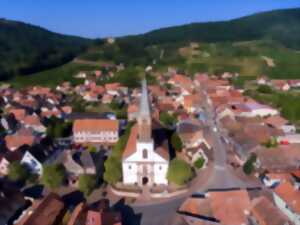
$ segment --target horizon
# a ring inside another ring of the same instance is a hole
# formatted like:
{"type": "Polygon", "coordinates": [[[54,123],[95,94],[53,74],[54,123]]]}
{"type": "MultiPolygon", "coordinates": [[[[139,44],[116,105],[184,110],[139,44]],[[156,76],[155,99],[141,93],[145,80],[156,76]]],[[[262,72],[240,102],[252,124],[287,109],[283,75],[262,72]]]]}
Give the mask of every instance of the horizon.
{"type": "Polygon", "coordinates": [[[79,36],[89,38],[94,38],[117,37],[131,35],[142,34],[157,29],[194,23],[225,21],[264,12],[285,9],[300,8],[300,0],[288,0],[284,2],[279,2],[276,0],[267,0],[263,2],[256,0],[249,2],[242,2],[238,0],[230,0],[225,3],[218,0],[213,0],[209,1],[205,0],[201,2],[192,0],[187,4],[180,0],[174,0],[170,4],[170,0],[160,3],[156,0],[150,2],[139,2],[135,0],[126,1],[116,0],[101,3],[95,0],[88,0],[84,3],[74,2],[71,4],[66,0],[61,1],[55,0],[51,1],[51,3],[43,1],[37,2],[33,0],[25,0],[20,3],[15,0],[3,0],[0,4],[0,17],[9,20],[19,21],[41,27],[56,33],[79,36]],[[105,11],[98,10],[100,6],[105,7],[105,11]]]}

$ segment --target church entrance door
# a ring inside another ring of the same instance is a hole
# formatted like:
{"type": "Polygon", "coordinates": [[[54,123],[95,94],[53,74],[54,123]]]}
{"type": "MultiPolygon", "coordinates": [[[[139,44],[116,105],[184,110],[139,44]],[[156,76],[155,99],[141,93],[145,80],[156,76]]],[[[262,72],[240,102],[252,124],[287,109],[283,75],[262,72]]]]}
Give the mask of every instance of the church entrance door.
{"type": "Polygon", "coordinates": [[[144,186],[148,184],[149,181],[148,177],[143,177],[142,179],[142,183],[144,186]]]}

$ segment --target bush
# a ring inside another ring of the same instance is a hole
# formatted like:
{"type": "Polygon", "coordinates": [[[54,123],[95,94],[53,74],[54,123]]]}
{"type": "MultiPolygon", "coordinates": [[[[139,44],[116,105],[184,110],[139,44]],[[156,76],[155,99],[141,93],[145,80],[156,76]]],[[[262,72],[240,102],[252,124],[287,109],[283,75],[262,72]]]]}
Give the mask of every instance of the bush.
{"type": "Polygon", "coordinates": [[[63,183],[65,179],[65,168],[60,164],[55,164],[51,165],[46,165],[43,167],[42,182],[45,186],[51,189],[54,189],[60,187],[63,183]]]}
{"type": "Polygon", "coordinates": [[[278,146],[278,143],[276,138],[275,137],[271,137],[269,141],[263,144],[265,147],[269,148],[273,148],[278,146]]]}
{"type": "Polygon", "coordinates": [[[174,133],[173,134],[171,138],[171,142],[172,146],[176,151],[181,152],[183,147],[183,144],[180,138],[176,132],[174,133]]]}
{"type": "Polygon", "coordinates": [[[84,174],[79,177],[79,182],[78,186],[80,191],[83,192],[86,197],[88,197],[96,187],[97,183],[96,177],[97,176],[93,175],[84,174]]]}
{"type": "Polygon", "coordinates": [[[52,138],[56,138],[67,137],[71,135],[72,129],[72,123],[63,121],[63,120],[52,117],[48,122],[49,123],[47,127],[47,136],[51,137],[52,138]]]}
{"type": "Polygon", "coordinates": [[[173,159],[170,163],[167,175],[167,178],[169,182],[172,182],[180,186],[185,184],[192,178],[193,172],[192,174],[192,169],[189,164],[182,160],[178,159],[173,159]]]}
{"type": "Polygon", "coordinates": [[[259,85],[257,89],[258,92],[265,94],[271,94],[273,92],[271,87],[267,85],[259,85]]]}
{"type": "Polygon", "coordinates": [[[243,167],[243,170],[245,174],[250,175],[251,175],[254,169],[254,164],[256,161],[256,155],[254,154],[253,153],[245,163],[243,167]]]}
{"type": "Polygon", "coordinates": [[[94,146],[89,146],[88,149],[89,152],[92,153],[96,153],[97,152],[97,148],[94,146]]]}
{"type": "Polygon", "coordinates": [[[27,167],[19,162],[15,161],[10,164],[8,168],[9,172],[8,173],[8,178],[13,181],[16,182],[22,182],[27,180],[29,176],[29,172],[27,167]]]}
{"type": "Polygon", "coordinates": [[[198,169],[200,169],[204,166],[205,160],[203,157],[198,158],[194,163],[194,166],[198,169]]]}

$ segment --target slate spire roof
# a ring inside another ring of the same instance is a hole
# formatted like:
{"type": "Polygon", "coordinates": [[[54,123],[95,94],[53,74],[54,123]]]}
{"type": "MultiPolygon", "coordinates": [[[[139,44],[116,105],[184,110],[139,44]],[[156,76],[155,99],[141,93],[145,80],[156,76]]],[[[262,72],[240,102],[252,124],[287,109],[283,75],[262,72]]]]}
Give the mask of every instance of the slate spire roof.
{"type": "Polygon", "coordinates": [[[148,94],[147,85],[146,79],[145,78],[142,82],[142,90],[140,104],[140,112],[139,112],[141,117],[145,118],[149,118],[151,117],[150,110],[148,94]]]}

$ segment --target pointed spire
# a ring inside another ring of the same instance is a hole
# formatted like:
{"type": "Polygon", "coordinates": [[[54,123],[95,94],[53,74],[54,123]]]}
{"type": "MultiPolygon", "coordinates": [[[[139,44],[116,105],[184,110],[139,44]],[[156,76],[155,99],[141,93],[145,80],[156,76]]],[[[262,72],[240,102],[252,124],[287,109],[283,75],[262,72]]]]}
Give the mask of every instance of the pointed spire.
{"type": "Polygon", "coordinates": [[[151,113],[150,115],[150,110],[148,94],[147,85],[146,79],[143,79],[142,84],[142,89],[140,103],[140,111],[139,113],[141,117],[146,118],[144,117],[149,117],[150,119],[151,113]]]}

